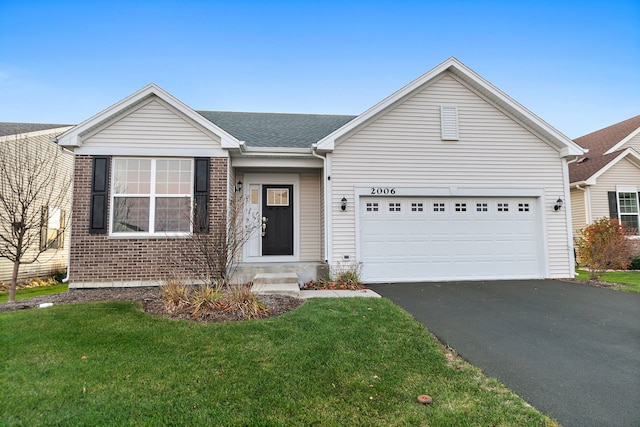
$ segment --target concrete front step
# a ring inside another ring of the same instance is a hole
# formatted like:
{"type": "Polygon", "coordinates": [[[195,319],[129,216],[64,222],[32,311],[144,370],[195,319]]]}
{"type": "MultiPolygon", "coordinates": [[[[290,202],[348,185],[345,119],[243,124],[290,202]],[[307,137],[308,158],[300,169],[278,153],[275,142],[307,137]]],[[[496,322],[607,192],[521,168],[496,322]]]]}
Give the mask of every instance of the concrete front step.
{"type": "Polygon", "coordinates": [[[259,294],[272,294],[287,295],[295,297],[300,297],[300,291],[298,283],[298,275],[294,272],[280,272],[276,273],[259,273],[254,276],[253,283],[252,292],[259,294]]]}
{"type": "Polygon", "coordinates": [[[256,274],[253,280],[254,285],[256,284],[260,285],[265,284],[294,284],[298,285],[298,275],[294,272],[280,272],[276,273],[260,273],[256,274]]]}
{"type": "Polygon", "coordinates": [[[254,283],[251,290],[257,294],[269,294],[286,295],[298,298],[300,297],[300,291],[299,286],[296,281],[296,283],[266,283],[258,284],[254,283]]]}

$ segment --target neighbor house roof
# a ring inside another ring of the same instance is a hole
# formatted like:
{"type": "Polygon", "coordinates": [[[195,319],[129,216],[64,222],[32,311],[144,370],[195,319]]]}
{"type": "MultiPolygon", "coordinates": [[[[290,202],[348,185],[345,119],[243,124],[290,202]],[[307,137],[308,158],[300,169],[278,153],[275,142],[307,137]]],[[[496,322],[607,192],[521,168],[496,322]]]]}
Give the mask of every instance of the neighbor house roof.
{"type": "Polygon", "coordinates": [[[14,135],[51,129],[66,127],[71,125],[63,124],[53,124],[31,123],[5,122],[0,122],[0,136],[14,135]]]}
{"type": "Polygon", "coordinates": [[[227,112],[223,111],[196,111],[201,115],[239,140],[245,142],[249,147],[288,148],[310,148],[312,144],[318,141],[350,121],[356,117],[351,115],[296,114],[282,113],[227,112]]]}
{"type": "Polygon", "coordinates": [[[634,117],[591,133],[575,139],[574,141],[588,151],[575,162],[569,165],[569,174],[571,183],[577,183],[586,181],[606,168],[613,162],[621,160],[624,156],[619,156],[625,151],[624,144],[628,139],[640,131],[640,115],[634,117]]]}

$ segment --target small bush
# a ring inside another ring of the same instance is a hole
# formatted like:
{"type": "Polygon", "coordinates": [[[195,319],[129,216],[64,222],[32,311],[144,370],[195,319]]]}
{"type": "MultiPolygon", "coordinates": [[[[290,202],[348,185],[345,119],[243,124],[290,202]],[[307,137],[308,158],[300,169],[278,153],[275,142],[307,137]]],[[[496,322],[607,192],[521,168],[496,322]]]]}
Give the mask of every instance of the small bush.
{"type": "Polygon", "coordinates": [[[268,310],[251,290],[250,286],[246,285],[236,285],[230,287],[224,302],[225,310],[234,311],[239,314],[240,317],[244,319],[260,318],[265,316],[268,314],[268,310]]]}
{"type": "Polygon", "coordinates": [[[221,302],[222,296],[217,286],[204,285],[194,290],[193,296],[189,301],[192,311],[192,316],[196,317],[209,311],[220,309],[222,306],[221,302]]]}
{"type": "Polygon", "coordinates": [[[631,246],[626,236],[630,233],[615,219],[602,218],[597,220],[592,224],[581,230],[579,237],[576,241],[576,248],[579,261],[587,266],[591,279],[596,279],[603,272],[609,269],[626,269],[630,263],[631,251],[631,246]]]}
{"type": "Polygon", "coordinates": [[[636,256],[631,259],[629,267],[628,266],[629,270],[640,270],[640,256],[636,256]]]}
{"type": "Polygon", "coordinates": [[[162,293],[164,299],[165,307],[170,311],[174,311],[182,309],[190,305],[189,296],[189,287],[181,282],[174,280],[169,280],[166,284],[161,287],[162,293]]]}

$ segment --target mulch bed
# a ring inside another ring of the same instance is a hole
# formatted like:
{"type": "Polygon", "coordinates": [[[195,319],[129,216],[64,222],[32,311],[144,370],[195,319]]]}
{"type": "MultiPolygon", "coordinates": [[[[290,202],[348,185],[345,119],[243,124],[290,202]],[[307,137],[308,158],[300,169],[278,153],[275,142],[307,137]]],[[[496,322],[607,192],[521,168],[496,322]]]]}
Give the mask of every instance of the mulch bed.
{"type": "MultiPolygon", "coordinates": [[[[233,311],[217,310],[194,318],[187,312],[174,312],[166,310],[159,287],[139,287],[135,288],[112,288],[90,289],[72,289],[66,292],[36,297],[11,303],[0,304],[0,312],[14,311],[39,307],[41,303],[67,304],[97,301],[117,300],[136,301],[140,302],[144,311],[151,315],[184,320],[193,320],[201,322],[221,322],[245,320],[241,314],[233,311]]],[[[296,308],[305,303],[302,299],[281,295],[260,295],[259,299],[268,311],[264,317],[271,317],[280,315],[296,308]]]]}

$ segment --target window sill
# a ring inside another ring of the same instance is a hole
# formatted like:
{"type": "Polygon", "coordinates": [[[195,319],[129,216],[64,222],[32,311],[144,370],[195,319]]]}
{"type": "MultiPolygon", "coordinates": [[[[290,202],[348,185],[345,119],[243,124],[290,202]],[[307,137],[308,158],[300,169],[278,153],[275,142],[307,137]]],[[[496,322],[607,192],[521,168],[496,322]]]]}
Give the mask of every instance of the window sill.
{"type": "Polygon", "coordinates": [[[174,233],[170,234],[164,233],[149,234],[135,233],[120,233],[116,234],[109,234],[107,239],[114,240],[120,240],[129,239],[127,240],[138,239],[183,239],[191,237],[193,233],[174,233]]]}

